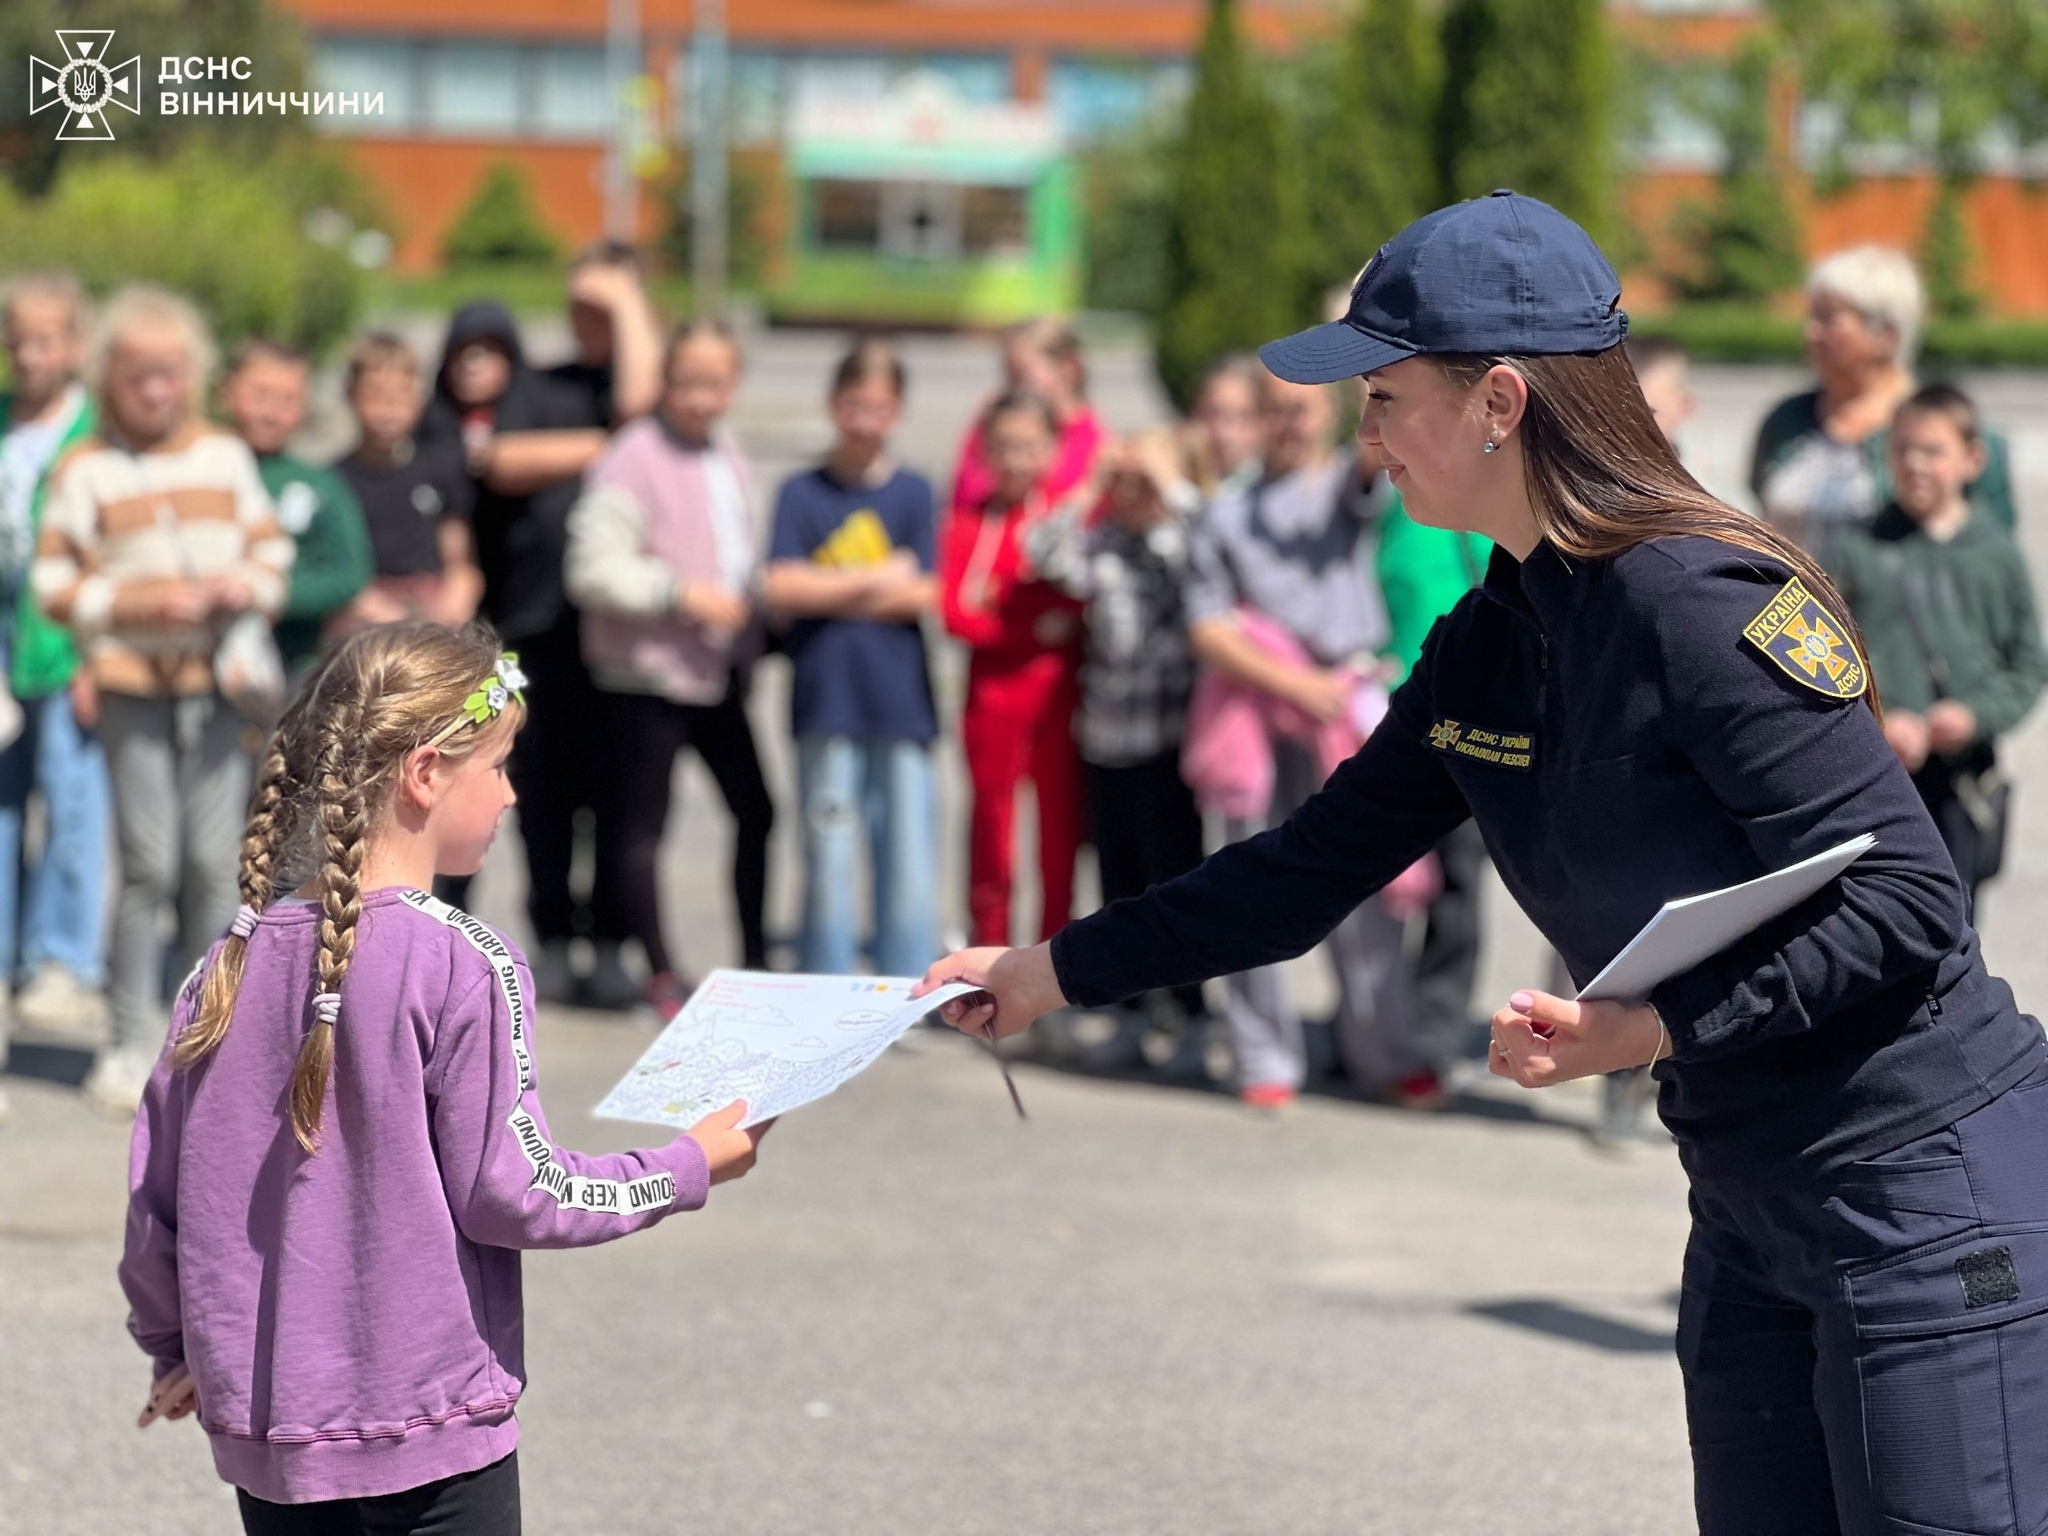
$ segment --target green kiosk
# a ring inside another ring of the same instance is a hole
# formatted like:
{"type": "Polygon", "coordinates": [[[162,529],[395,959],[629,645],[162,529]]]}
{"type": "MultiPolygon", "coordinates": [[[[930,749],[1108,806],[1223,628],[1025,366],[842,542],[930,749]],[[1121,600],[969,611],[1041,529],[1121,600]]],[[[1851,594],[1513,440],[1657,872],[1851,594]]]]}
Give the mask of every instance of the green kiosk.
{"type": "Polygon", "coordinates": [[[785,142],[792,216],[767,296],[771,315],[784,320],[983,327],[1075,309],[1081,289],[1081,239],[1072,164],[1064,154],[1050,113],[1039,105],[965,102],[937,75],[912,75],[895,91],[877,99],[807,98],[793,104],[785,142]]]}

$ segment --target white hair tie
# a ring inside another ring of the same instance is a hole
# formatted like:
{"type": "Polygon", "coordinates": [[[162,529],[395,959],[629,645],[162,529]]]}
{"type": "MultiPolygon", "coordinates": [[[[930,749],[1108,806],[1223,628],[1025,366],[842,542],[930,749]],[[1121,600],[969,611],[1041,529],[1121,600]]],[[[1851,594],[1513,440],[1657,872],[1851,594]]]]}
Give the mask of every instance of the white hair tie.
{"type": "Polygon", "coordinates": [[[259,921],[259,910],[248,903],[241,903],[238,907],[235,917],[229,929],[230,936],[246,941],[253,933],[259,921]]]}
{"type": "Polygon", "coordinates": [[[332,1027],[336,1024],[341,1000],[338,992],[321,991],[315,993],[312,1002],[313,1009],[318,1021],[332,1027]]]}

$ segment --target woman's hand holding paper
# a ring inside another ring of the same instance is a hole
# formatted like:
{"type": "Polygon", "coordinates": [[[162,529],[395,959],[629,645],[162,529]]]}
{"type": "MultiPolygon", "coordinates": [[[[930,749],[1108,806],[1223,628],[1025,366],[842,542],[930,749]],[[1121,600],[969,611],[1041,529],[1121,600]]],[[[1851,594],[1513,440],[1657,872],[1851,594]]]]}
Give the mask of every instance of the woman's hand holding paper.
{"type": "Polygon", "coordinates": [[[1066,1004],[1052,963],[1049,944],[1043,943],[1025,949],[990,947],[966,949],[940,959],[931,966],[911,995],[920,997],[950,982],[965,982],[981,988],[983,992],[946,1003],[937,1012],[948,1025],[970,1036],[984,1037],[992,1020],[995,1039],[1021,1033],[1042,1015],[1066,1004]]]}

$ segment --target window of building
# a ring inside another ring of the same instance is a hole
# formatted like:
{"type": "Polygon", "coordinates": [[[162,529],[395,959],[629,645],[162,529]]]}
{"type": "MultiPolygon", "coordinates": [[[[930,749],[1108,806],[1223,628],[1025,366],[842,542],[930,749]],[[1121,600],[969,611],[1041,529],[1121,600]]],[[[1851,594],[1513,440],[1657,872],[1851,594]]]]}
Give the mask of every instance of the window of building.
{"type": "Polygon", "coordinates": [[[915,181],[892,181],[882,183],[880,245],[884,255],[913,260],[933,260],[957,257],[962,247],[962,189],[954,183],[915,181]]]}
{"type": "Polygon", "coordinates": [[[513,136],[522,128],[523,83],[522,50],[519,44],[447,39],[423,46],[424,118],[426,127],[439,133],[460,136],[513,136]]]}
{"type": "MultiPolygon", "coordinates": [[[[773,52],[733,51],[729,56],[726,85],[728,133],[732,143],[757,144],[778,141],[782,135],[786,102],[783,81],[783,57],[773,52]]],[[[677,55],[673,78],[674,132],[679,139],[690,139],[694,131],[689,109],[690,58],[686,52],[677,55]]]]}
{"type": "MultiPolygon", "coordinates": [[[[553,138],[607,138],[614,131],[615,115],[606,49],[598,45],[552,45],[536,49],[533,55],[533,92],[530,129],[538,136],[553,138]]],[[[631,60],[625,73],[637,71],[638,60],[631,60]]]]}
{"type": "Polygon", "coordinates": [[[960,98],[970,103],[993,104],[1008,101],[1011,97],[1012,76],[1009,58],[1001,54],[926,55],[903,60],[903,72],[929,72],[943,78],[960,98]]]}
{"type": "Polygon", "coordinates": [[[1716,173],[1722,169],[1727,153],[1722,127],[1737,104],[1735,82],[1718,66],[1690,60],[1655,64],[1649,71],[1626,126],[1629,155],[1635,164],[1651,169],[1716,173]]]}
{"type": "MultiPolygon", "coordinates": [[[[963,101],[993,104],[1010,100],[1011,70],[1005,54],[946,54],[808,53],[742,49],[729,52],[726,85],[728,135],[735,144],[763,144],[781,140],[791,104],[806,96],[845,100],[870,100],[895,90],[912,74],[927,73],[941,77],[963,101]]],[[[673,132],[685,140],[695,132],[689,99],[693,70],[686,50],[678,54],[672,78],[673,132]]]]}
{"type": "Polygon", "coordinates": [[[1017,256],[1029,252],[1029,193],[1026,187],[1009,185],[968,185],[961,190],[960,247],[966,254],[980,256],[1017,256]]]}
{"type": "Polygon", "coordinates": [[[822,248],[873,252],[879,247],[881,234],[882,184],[875,181],[822,179],[812,183],[814,206],[814,233],[816,244],[822,248]]]}
{"type": "Polygon", "coordinates": [[[1047,75],[1047,100],[1063,136],[1070,140],[1085,140],[1128,131],[1184,98],[1192,79],[1185,62],[1062,58],[1053,60],[1047,75]]]}
{"type": "Polygon", "coordinates": [[[419,93],[415,44],[407,38],[323,35],[314,40],[312,75],[317,90],[356,94],[365,98],[380,94],[384,97],[382,114],[374,117],[316,119],[319,127],[345,130],[350,133],[414,131],[419,125],[419,93]]]}

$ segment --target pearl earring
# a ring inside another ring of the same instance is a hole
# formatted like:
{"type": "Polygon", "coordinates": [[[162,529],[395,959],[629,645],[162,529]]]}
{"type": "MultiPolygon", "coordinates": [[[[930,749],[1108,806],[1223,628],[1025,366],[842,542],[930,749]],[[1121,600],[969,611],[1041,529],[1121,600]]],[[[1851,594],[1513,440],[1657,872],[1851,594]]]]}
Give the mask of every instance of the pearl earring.
{"type": "Polygon", "coordinates": [[[1482,448],[1482,453],[1490,455],[1496,453],[1500,446],[1499,440],[1490,436],[1482,448]]]}

